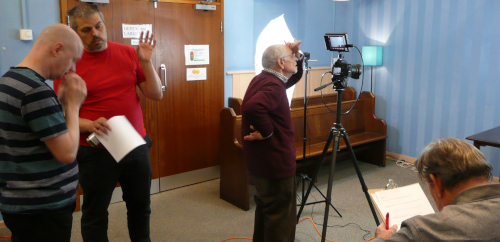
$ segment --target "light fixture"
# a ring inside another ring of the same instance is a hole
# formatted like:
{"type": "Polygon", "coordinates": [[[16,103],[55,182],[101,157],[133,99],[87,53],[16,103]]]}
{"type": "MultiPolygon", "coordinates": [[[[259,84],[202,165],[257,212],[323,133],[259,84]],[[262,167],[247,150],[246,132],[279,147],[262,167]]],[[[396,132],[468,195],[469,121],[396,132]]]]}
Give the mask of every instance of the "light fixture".
{"type": "Polygon", "coordinates": [[[363,46],[362,49],[362,53],[364,65],[371,66],[371,87],[370,91],[372,92],[373,88],[373,66],[382,66],[383,52],[382,46],[363,46]]]}

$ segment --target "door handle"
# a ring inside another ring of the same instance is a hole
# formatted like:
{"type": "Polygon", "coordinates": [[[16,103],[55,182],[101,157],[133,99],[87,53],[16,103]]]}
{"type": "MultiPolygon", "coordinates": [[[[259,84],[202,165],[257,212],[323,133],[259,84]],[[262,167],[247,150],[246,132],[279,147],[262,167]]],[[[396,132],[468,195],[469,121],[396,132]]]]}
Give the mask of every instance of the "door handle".
{"type": "Polygon", "coordinates": [[[163,84],[162,88],[163,93],[166,89],[167,83],[167,77],[166,68],[165,64],[161,64],[160,66],[162,73],[163,71],[164,77],[164,86],[163,84]]]}

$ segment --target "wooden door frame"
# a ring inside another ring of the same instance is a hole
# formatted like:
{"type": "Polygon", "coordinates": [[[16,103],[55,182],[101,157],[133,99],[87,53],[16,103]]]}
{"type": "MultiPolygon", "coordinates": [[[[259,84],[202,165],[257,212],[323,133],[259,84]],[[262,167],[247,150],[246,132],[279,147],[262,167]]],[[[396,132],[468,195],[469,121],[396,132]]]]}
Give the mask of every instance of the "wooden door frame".
{"type": "MultiPolygon", "coordinates": [[[[67,11],[64,10],[67,9],[68,4],[67,1],[69,0],[59,0],[60,10],[60,22],[64,24],[68,24],[67,19],[67,11]]],[[[200,0],[157,0],[157,2],[169,2],[178,3],[195,4],[199,4],[200,0]]],[[[209,5],[220,5],[223,9],[223,1],[225,0],[213,0],[215,1],[208,4],[209,5]]],[[[150,1],[155,2],[155,0],[138,0],[141,1],[150,1]]],[[[223,20],[223,15],[222,18],[223,20]]]]}

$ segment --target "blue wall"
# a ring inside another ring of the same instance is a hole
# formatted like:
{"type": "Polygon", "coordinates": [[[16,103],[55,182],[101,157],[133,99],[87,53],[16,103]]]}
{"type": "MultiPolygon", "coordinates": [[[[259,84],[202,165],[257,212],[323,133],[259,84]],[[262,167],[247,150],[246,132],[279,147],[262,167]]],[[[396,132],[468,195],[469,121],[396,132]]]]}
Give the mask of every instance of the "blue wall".
{"type": "MultiPolygon", "coordinates": [[[[325,66],[330,66],[331,53],[325,49],[323,38],[325,33],[334,31],[334,2],[322,0],[225,0],[224,4],[225,50],[225,72],[231,71],[254,70],[254,57],[257,38],[270,21],[284,14],[284,18],[291,33],[294,38],[302,40],[301,49],[311,53],[311,60],[318,60],[318,62],[310,62],[310,67],[325,66]]],[[[225,74],[225,102],[227,106],[227,98],[232,96],[232,76],[225,74]]]]}
{"type": "Polygon", "coordinates": [[[0,75],[2,75],[12,66],[14,66],[21,62],[29,52],[35,41],[39,33],[48,25],[60,22],[59,4],[59,0],[46,0],[42,1],[38,0],[0,0],[0,75]],[[33,30],[33,41],[23,41],[19,40],[19,29],[23,28],[28,28],[33,30]],[[23,21],[22,12],[22,3],[24,2],[26,14],[25,13],[26,22],[23,21]]]}
{"type": "MultiPolygon", "coordinates": [[[[382,67],[374,67],[374,93],[376,97],[376,115],[388,123],[388,151],[416,157],[428,143],[437,138],[452,137],[462,139],[473,134],[498,126],[500,121],[500,95],[494,95],[499,92],[500,82],[496,81],[500,63],[500,47],[496,44],[500,39],[500,28],[494,28],[499,19],[500,1],[476,0],[352,0],[348,2],[335,2],[322,0],[262,1],[225,0],[225,48],[226,71],[253,70],[253,58],[256,38],[268,21],[284,13],[293,37],[304,40],[301,50],[311,52],[311,59],[318,59],[310,66],[329,66],[331,57],[336,54],[325,50],[322,36],[327,32],[348,32],[350,42],[361,48],[364,44],[384,46],[384,58],[382,67]],[[296,18],[289,19],[294,13],[296,18]]],[[[494,174],[498,175],[500,168],[500,148],[482,147],[483,152],[494,167],[494,174]]],[[[362,63],[357,50],[353,49],[344,56],[349,63],[362,63]]],[[[370,68],[366,66],[363,90],[370,90],[370,68]]],[[[226,100],[231,94],[231,77],[226,75],[226,100]]],[[[348,82],[359,91],[361,86],[361,79],[348,82]]]]}
{"type": "MultiPolygon", "coordinates": [[[[500,65],[500,28],[496,27],[499,21],[500,1],[476,0],[413,0],[383,1],[353,0],[337,5],[335,31],[348,32],[355,45],[377,45],[384,46],[383,66],[375,68],[374,77],[376,83],[374,90],[377,103],[376,112],[378,117],[385,119],[388,125],[388,151],[415,157],[422,151],[423,147],[434,139],[449,137],[462,139],[473,134],[499,126],[500,122],[500,83],[497,79],[499,75],[500,65]]],[[[499,170],[499,148],[480,148],[494,166],[494,174],[498,176],[499,170]]]]}

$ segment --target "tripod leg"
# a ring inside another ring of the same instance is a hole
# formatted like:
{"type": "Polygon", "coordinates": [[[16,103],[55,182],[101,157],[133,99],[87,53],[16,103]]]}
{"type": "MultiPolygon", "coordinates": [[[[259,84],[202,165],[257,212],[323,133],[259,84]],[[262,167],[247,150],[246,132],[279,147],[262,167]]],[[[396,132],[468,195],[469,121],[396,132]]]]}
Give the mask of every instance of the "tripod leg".
{"type": "Polygon", "coordinates": [[[380,224],[373,204],[369,194],[368,189],[365,183],[357,161],[353,150],[351,145],[347,134],[343,128],[342,127],[344,141],[351,155],[353,164],[355,168],[358,178],[362,187],[363,192],[365,193],[366,198],[368,202],[377,226],[380,224]]]}
{"type": "MultiPolygon", "coordinates": [[[[322,196],[326,201],[326,197],[321,191],[314,183],[313,185],[322,196]]],[[[329,204],[336,212],[341,218],[342,216],[338,211],[333,205],[334,204],[330,203],[329,204]]],[[[308,205],[310,204],[305,204],[308,205]]]]}
{"type": "MultiPolygon", "coordinates": [[[[332,133],[333,134],[334,133],[335,138],[332,149],[332,157],[330,167],[329,179],[328,181],[327,196],[326,198],[327,204],[331,204],[331,199],[333,180],[333,176],[335,165],[337,153],[339,145],[339,138],[340,134],[338,130],[335,129],[332,133]]],[[[322,237],[321,241],[324,242],[326,238],[327,226],[328,223],[329,205],[325,206],[325,210],[323,226],[322,237]]]]}
{"type": "Polygon", "coordinates": [[[299,211],[297,215],[297,224],[299,220],[304,207],[306,204],[307,199],[313,186],[322,163],[322,162],[326,156],[330,144],[333,138],[333,128],[332,128],[329,134],[328,138],[321,156],[319,161],[317,163],[313,174],[314,174],[309,185],[306,193],[304,197],[300,206],[299,211]]]}
{"type": "MultiPolygon", "coordinates": [[[[300,187],[301,182],[302,183],[302,187],[304,191],[305,181],[303,181],[304,179],[304,175],[302,174],[300,174],[295,185],[297,185],[294,187],[298,190],[300,187]]],[[[302,192],[302,198],[301,198],[303,201],[303,194],[302,192]]]]}

